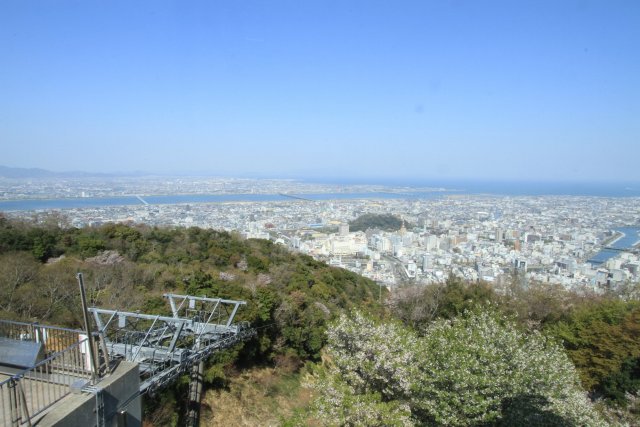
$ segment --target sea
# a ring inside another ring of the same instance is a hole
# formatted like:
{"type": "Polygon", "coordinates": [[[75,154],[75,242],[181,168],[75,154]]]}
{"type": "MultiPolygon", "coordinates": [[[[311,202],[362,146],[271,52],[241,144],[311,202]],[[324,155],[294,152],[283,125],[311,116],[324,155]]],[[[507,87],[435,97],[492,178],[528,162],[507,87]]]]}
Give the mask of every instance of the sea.
{"type": "Polygon", "coordinates": [[[371,179],[365,180],[343,179],[323,179],[319,181],[301,180],[309,182],[350,185],[360,185],[374,184],[394,187],[423,188],[427,187],[436,188],[443,188],[463,194],[486,194],[508,196],[583,196],[606,197],[640,197],[640,182],[627,182],[623,181],[617,182],[567,182],[513,181],[460,180],[397,180],[391,179],[381,180],[371,179]]]}

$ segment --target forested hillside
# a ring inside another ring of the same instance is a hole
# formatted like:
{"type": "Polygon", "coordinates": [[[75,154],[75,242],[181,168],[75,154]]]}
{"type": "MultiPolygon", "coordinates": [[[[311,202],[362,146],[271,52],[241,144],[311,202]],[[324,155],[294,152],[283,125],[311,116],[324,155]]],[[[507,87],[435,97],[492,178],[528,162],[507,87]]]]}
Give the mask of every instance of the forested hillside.
{"type": "MultiPolygon", "coordinates": [[[[101,227],[78,229],[63,226],[61,218],[54,216],[42,219],[39,223],[11,220],[0,216],[0,317],[16,320],[35,321],[62,326],[81,327],[81,313],[75,273],[83,271],[90,305],[123,310],[170,314],[162,294],[168,292],[245,300],[248,304],[238,312],[237,319],[247,321],[259,332],[256,338],[232,350],[220,353],[209,361],[205,375],[208,386],[225,386],[234,367],[271,366],[285,367],[287,372],[294,373],[307,361],[319,360],[321,351],[326,341],[326,324],[342,311],[356,306],[380,314],[379,287],[369,280],[344,270],[330,267],[307,256],[297,255],[267,240],[244,240],[230,233],[196,228],[156,228],[139,225],[108,224],[101,227]]],[[[173,391],[160,397],[162,404],[156,406],[164,415],[148,411],[158,425],[178,421],[176,414],[183,395],[180,382],[173,391]]]]}
{"type": "MultiPolygon", "coordinates": [[[[247,305],[238,314],[239,320],[249,321],[258,332],[257,338],[208,359],[205,374],[207,393],[203,400],[203,425],[607,425],[638,425],[640,377],[640,307],[637,284],[631,284],[612,293],[572,292],[558,286],[524,282],[517,277],[500,290],[487,283],[466,283],[452,276],[443,284],[404,287],[380,294],[377,284],[342,269],[336,269],[265,240],[244,240],[232,233],[196,228],[158,228],[139,225],[108,224],[100,227],[78,229],[66,226],[63,218],[51,214],[33,221],[16,221],[0,216],[0,317],[75,327],[80,327],[80,306],[75,274],[83,271],[91,305],[169,314],[161,294],[169,292],[247,300],[247,305]]],[[[147,425],[180,425],[186,397],[186,381],[180,381],[161,395],[146,399],[147,425]]]]}
{"type": "Polygon", "coordinates": [[[378,229],[388,231],[396,231],[400,229],[403,223],[402,219],[395,215],[389,214],[364,214],[354,220],[349,222],[350,231],[365,231],[368,229],[378,229]]]}
{"type": "Polygon", "coordinates": [[[356,311],[342,316],[331,325],[324,364],[318,366],[310,383],[318,397],[307,412],[295,421],[303,424],[312,418],[331,425],[516,425],[559,426],[640,425],[640,340],[640,304],[635,298],[637,285],[630,285],[618,292],[594,293],[568,291],[559,286],[535,283],[524,286],[517,279],[505,289],[497,289],[485,283],[465,283],[451,276],[446,284],[400,288],[394,291],[386,303],[393,320],[380,320],[356,311]]]}

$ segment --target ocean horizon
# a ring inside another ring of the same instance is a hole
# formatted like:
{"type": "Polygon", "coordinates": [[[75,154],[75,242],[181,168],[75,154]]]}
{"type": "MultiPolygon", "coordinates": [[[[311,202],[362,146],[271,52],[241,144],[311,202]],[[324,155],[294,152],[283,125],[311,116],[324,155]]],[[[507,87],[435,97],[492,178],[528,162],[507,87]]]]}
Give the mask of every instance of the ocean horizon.
{"type": "Polygon", "coordinates": [[[294,178],[301,182],[338,185],[377,185],[391,187],[426,188],[443,188],[447,190],[468,194],[488,194],[510,196],[537,196],[550,195],[614,197],[640,197],[640,182],[618,181],[534,181],[454,179],[442,180],[434,179],[354,178],[294,178]]]}

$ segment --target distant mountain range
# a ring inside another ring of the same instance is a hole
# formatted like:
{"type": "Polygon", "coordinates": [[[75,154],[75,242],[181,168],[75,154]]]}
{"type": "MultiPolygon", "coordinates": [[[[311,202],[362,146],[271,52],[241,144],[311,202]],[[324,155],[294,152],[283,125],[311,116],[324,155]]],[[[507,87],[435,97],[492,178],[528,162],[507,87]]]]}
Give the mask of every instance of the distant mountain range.
{"type": "MultiPolygon", "coordinates": [[[[0,178],[19,179],[44,179],[67,178],[128,178],[151,177],[219,177],[223,176],[228,177],[232,175],[225,175],[218,172],[197,171],[193,172],[184,171],[182,172],[168,172],[132,171],[103,173],[79,171],[71,171],[57,172],[39,168],[19,168],[0,165],[0,178]]],[[[237,173],[232,176],[238,178],[261,179],[259,178],[272,179],[283,179],[279,177],[268,176],[262,177],[244,173],[237,173]]]]}
{"type": "Polygon", "coordinates": [[[0,178],[26,179],[35,178],[68,178],[105,177],[125,176],[142,175],[140,174],[118,174],[96,173],[77,171],[56,172],[38,168],[18,168],[8,167],[0,165],[0,178]]]}

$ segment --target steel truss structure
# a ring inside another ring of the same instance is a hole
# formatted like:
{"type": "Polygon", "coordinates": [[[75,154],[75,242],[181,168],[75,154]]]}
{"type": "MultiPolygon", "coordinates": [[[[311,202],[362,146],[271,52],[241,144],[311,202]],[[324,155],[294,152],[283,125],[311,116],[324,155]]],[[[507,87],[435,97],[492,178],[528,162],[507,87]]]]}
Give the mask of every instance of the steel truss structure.
{"type": "Polygon", "coordinates": [[[111,360],[123,359],[139,364],[141,379],[140,393],[152,393],[156,390],[165,386],[182,374],[188,372],[193,365],[205,359],[216,351],[227,348],[243,340],[251,338],[256,333],[246,322],[234,323],[234,319],[240,306],[245,305],[245,301],[240,301],[184,295],[165,294],[171,308],[172,316],[154,315],[103,309],[93,307],[88,309],[93,315],[100,339],[104,359],[111,360]]]}

